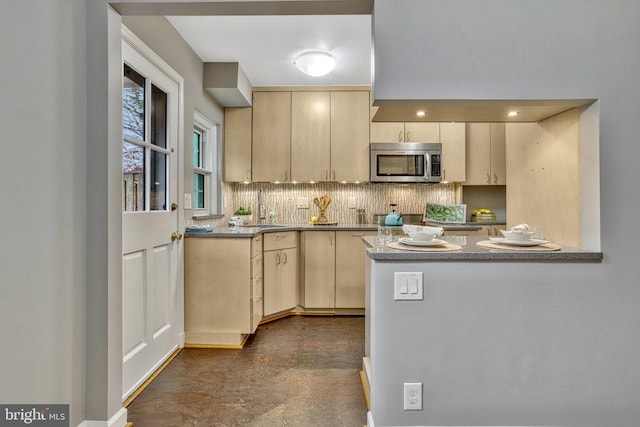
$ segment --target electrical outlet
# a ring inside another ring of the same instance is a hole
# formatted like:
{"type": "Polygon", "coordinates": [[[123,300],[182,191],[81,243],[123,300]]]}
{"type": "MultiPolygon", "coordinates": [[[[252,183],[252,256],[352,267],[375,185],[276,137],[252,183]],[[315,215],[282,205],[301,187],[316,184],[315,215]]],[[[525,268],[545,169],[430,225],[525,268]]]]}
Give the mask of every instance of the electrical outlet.
{"type": "Polygon", "coordinates": [[[308,209],[309,207],[309,202],[307,198],[305,197],[298,197],[297,200],[296,205],[298,209],[308,209]]]}
{"type": "Polygon", "coordinates": [[[422,410],[422,383],[404,383],[404,410],[422,410]]]}
{"type": "Polygon", "coordinates": [[[356,209],[357,207],[356,198],[352,196],[348,198],[348,208],[351,209],[356,209]]]}

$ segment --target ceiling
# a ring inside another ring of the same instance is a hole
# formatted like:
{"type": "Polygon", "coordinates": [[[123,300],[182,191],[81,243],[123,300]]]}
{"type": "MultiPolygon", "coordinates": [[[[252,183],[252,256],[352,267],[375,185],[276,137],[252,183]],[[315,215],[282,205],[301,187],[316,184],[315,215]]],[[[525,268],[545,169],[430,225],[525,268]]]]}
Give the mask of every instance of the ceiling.
{"type": "Polygon", "coordinates": [[[371,15],[350,15],[287,15],[237,16],[166,16],[169,21],[200,58],[204,62],[238,62],[253,86],[334,86],[371,85],[371,15]],[[311,50],[322,50],[330,53],[338,60],[335,70],[323,77],[310,77],[299,71],[292,63],[299,54],[311,50]]]}

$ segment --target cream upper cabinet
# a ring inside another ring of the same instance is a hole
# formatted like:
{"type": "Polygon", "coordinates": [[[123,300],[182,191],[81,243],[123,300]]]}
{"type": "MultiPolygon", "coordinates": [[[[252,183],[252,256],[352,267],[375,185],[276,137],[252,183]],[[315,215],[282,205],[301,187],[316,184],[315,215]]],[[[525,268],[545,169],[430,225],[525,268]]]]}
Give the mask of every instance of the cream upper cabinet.
{"type": "Polygon", "coordinates": [[[331,92],[331,181],[345,182],[368,181],[369,177],[369,91],[345,91],[343,92],[331,92]]]}
{"type": "Polygon", "coordinates": [[[468,123],[466,131],[467,135],[466,149],[467,155],[466,180],[465,185],[506,185],[506,160],[505,127],[504,123],[468,123]]]}
{"type": "Polygon", "coordinates": [[[466,136],[464,123],[452,123],[446,122],[440,124],[440,141],[442,145],[442,180],[452,182],[464,182],[466,173],[466,163],[465,146],[466,136]]]}
{"type": "Polygon", "coordinates": [[[252,157],[252,180],[257,182],[272,181],[287,182],[291,180],[291,92],[253,92],[253,134],[252,157]]]}
{"type": "Polygon", "coordinates": [[[344,231],[336,231],[336,261],[335,284],[335,309],[342,309],[357,308],[362,310],[365,306],[365,262],[366,250],[365,245],[361,242],[361,237],[367,235],[372,236],[377,234],[373,232],[344,231]]]}
{"type": "Polygon", "coordinates": [[[370,128],[370,142],[438,142],[440,139],[440,128],[439,123],[427,122],[372,122],[370,128]]]}
{"type": "Polygon", "coordinates": [[[329,181],[330,179],[331,120],[331,96],[329,92],[292,92],[291,100],[291,181],[329,181]]]}
{"type": "Polygon", "coordinates": [[[336,232],[332,231],[310,231],[303,233],[304,239],[304,257],[303,261],[304,275],[304,308],[329,308],[333,309],[335,302],[335,245],[336,232]]]}
{"type": "Polygon", "coordinates": [[[224,182],[240,182],[251,181],[251,166],[252,126],[252,108],[225,108],[224,121],[224,182]]]}

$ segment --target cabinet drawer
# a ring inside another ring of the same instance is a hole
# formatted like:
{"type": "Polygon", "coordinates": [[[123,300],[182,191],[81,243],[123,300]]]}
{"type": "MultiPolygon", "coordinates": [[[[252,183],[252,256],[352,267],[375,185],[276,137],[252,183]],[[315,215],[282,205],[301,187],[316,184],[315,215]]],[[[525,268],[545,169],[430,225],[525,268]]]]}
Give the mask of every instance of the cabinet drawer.
{"type": "Polygon", "coordinates": [[[252,258],[251,259],[251,278],[255,279],[258,278],[262,278],[263,268],[263,257],[261,252],[260,254],[252,258]]]}
{"type": "Polygon", "coordinates": [[[257,235],[259,236],[255,236],[252,240],[251,249],[251,257],[255,257],[257,255],[262,253],[263,241],[263,235],[257,235]]]}
{"type": "Polygon", "coordinates": [[[279,232],[269,233],[264,235],[264,251],[276,250],[281,249],[289,248],[293,248],[297,246],[297,232],[293,231],[287,232],[279,232]]]}

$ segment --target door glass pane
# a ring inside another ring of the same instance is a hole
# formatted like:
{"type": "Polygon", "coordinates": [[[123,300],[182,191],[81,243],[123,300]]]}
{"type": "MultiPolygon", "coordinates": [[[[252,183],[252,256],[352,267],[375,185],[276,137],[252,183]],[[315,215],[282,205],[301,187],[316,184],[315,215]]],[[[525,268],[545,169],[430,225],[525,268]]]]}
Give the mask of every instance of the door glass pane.
{"type": "Polygon", "coordinates": [[[123,161],[123,183],[124,211],[145,211],[145,148],[123,140],[123,151],[122,155],[123,161]]]}
{"type": "Polygon", "coordinates": [[[166,135],[167,127],[167,94],[152,84],[151,93],[151,129],[150,142],[155,145],[163,148],[167,148],[167,139],[166,135]]]}
{"type": "Polygon", "coordinates": [[[123,87],[123,134],[135,138],[142,141],[145,137],[145,78],[125,64],[124,66],[123,87]]]}
{"type": "Polygon", "coordinates": [[[194,166],[197,167],[202,167],[202,145],[201,134],[198,132],[194,131],[193,138],[194,160],[194,166]]]}
{"type": "Polygon", "coordinates": [[[194,209],[204,209],[205,205],[204,204],[205,200],[204,199],[204,194],[205,176],[202,174],[194,173],[194,209]]]}
{"type": "Polygon", "coordinates": [[[167,154],[162,153],[151,150],[150,173],[150,210],[167,210],[167,198],[166,194],[167,186],[167,154]]]}

